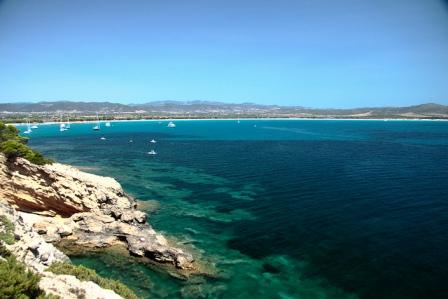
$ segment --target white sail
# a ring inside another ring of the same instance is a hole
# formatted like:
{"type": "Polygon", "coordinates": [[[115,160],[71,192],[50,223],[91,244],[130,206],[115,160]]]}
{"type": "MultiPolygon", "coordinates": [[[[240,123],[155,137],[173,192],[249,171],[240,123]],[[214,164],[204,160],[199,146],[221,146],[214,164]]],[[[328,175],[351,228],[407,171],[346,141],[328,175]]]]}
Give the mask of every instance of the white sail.
{"type": "Polygon", "coordinates": [[[32,132],[30,122],[31,121],[27,120],[27,130],[23,132],[25,133],[23,134],[28,134],[32,132]]]}
{"type": "Polygon", "coordinates": [[[60,123],[59,128],[60,132],[66,131],[67,130],[66,125],[63,120],[63,116],[61,113],[60,119],[60,123]]]}
{"type": "Polygon", "coordinates": [[[93,128],[93,130],[99,131],[97,130],[100,130],[100,124],[99,117],[98,113],[96,114],[97,118],[97,126],[96,124],[93,128]]]}
{"type": "Polygon", "coordinates": [[[68,115],[67,117],[67,122],[65,127],[67,128],[65,129],[70,129],[70,120],[68,115]]]}

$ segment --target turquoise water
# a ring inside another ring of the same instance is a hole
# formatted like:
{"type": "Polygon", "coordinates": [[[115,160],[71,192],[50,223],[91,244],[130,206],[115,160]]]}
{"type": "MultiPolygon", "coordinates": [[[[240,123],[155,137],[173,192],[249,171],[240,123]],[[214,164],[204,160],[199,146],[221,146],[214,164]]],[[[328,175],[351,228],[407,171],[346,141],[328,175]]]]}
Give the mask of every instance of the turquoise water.
{"type": "Polygon", "coordinates": [[[175,278],[160,270],[112,253],[72,257],[74,262],[89,265],[105,276],[117,278],[128,284],[143,298],[446,298],[448,294],[448,215],[448,122],[415,121],[249,120],[227,121],[176,121],[177,128],[166,128],[167,122],[115,122],[112,127],[94,133],[90,124],[72,124],[72,130],[60,133],[56,125],[41,126],[31,134],[30,145],[61,162],[75,165],[90,172],[115,177],[127,192],[143,202],[151,223],[158,230],[165,233],[175,242],[192,250],[199,260],[207,262],[217,275],[210,277],[194,277],[186,281],[175,278]],[[145,154],[153,148],[159,153],[155,157],[145,154]],[[148,143],[153,138],[159,142],[154,145],[148,143]]]}

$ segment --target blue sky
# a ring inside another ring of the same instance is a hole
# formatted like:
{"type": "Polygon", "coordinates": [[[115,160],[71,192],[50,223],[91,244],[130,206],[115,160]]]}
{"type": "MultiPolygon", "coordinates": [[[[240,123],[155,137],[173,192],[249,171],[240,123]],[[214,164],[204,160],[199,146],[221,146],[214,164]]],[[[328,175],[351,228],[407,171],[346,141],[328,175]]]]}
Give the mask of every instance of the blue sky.
{"type": "Polygon", "coordinates": [[[145,102],[155,100],[211,100],[229,102],[248,102],[319,107],[396,106],[433,102],[448,104],[448,7],[440,0],[317,0],[273,1],[233,0],[221,1],[201,0],[126,1],[102,0],[0,0],[0,102],[55,100],[68,100],[117,101],[127,103],[145,102]]]}

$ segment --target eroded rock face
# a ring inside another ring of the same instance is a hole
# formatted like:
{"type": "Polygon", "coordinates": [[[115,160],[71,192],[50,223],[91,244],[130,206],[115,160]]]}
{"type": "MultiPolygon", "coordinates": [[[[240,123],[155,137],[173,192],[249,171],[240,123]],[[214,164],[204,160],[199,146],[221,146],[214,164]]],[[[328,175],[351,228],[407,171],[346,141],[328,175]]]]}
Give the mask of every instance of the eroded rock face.
{"type": "Polygon", "coordinates": [[[80,281],[76,277],[69,275],[57,275],[51,272],[45,271],[50,265],[56,262],[69,262],[69,258],[63,253],[44,239],[42,232],[42,227],[38,230],[32,227],[29,223],[40,218],[40,216],[17,212],[8,203],[0,201],[0,215],[6,216],[10,221],[14,223],[14,233],[16,241],[13,245],[5,245],[11,253],[15,255],[17,259],[21,261],[32,271],[39,273],[41,279],[38,286],[48,294],[53,294],[63,298],[68,298],[72,299],[79,298],[87,298],[104,299],[109,298],[118,299],[123,298],[111,290],[105,289],[90,281],[80,281]]]}
{"type": "Polygon", "coordinates": [[[31,226],[25,222],[23,218],[9,205],[3,202],[0,202],[0,214],[6,216],[14,225],[15,230],[14,231],[16,242],[11,245],[7,245],[8,249],[20,260],[24,262],[29,267],[38,272],[42,272],[50,265],[54,262],[65,262],[69,261],[68,257],[51,244],[47,243],[43,237],[31,226]]]}
{"type": "Polygon", "coordinates": [[[137,210],[135,200],[125,194],[118,182],[111,178],[103,177],[86,173],[69,166],[56,163],[52,165],[39,166],[34,165],[23,159],[19,158],[11,162],[6,160],[4,156],[0,153],[0,199],[6,200],[18,210],[22,211],[21,218],[30,226],[47,242],[52,243],[68,240],[80,246],[100,248],[118,244],[126,244],[130,253],[137,256],[144,256],[161,263],[168,263],[182,269],[194,269],[193,257],[181,249],[171,246],[162,235],[156,233],[146,221],[146,214],[137,210]]]}
{"type": "Polygon", "coordinates": [[[136,201],[125,195],[119,183],[112,178],[99,176],[83,172],[73,167],[57,163],[41,166],[35,165],[22,158],[18,158],[13,161],[7,161],[4,155],[0,154],[0,198],[4,198],[18,210],[52,216],[59,215],[67,218],[76,213],[102,209],[126,210],[134,206],[136,201]]]}

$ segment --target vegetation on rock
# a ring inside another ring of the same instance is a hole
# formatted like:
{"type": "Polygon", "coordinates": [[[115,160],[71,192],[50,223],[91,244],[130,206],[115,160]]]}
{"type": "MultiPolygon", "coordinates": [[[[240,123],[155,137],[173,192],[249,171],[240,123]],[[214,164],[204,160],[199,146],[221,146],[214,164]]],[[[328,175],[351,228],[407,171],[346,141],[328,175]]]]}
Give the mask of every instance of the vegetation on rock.
{"type": "Polygon", "coordinates": [[[15,242],[14,235],[14,225],[6,216],[2,215],[0,215],[0,241],[4,241],[6,244],[10,245],[14,243],[15,242]]]}
{"type": "Polygon", "coordinates": [[[112,279],[104,278],[98,275],[95,270],[90,269],[85,267],[81,265],[74,265],[69,263],[65,263],[57,262],[59,263],[54,263],[46,270],[57,274],[72,275],[82,281],[91,281],[97,284],[101,287],[107,289],[111,289],[116,293],[124,298],[129,299],[136,299],[138,298],[136,294],[124,284],[118,281],[112,279]]]}
{"type": "Polygon", "coordinates": [[[40,153],[32,149],[27,146],[28,139],[23,137],[19,136],[19,130],[15,127],[11,125],[6,125],[0,121],[0,152],[4,153],[8,159],[13,159],[17,157],[22,157],[33,163],[38,165],[42,165],[52,163],[52,160],[46,158],[40,153]]]}
{"type": "Polygon", "coordinates": [[[52,295],[46,295],[39,287],[40,276],[26,269],[25,265],[17,260],[5,246],[5,243],[10,245],[15,242],[14,235],[14,224],[4,215],[0,215],[0,298],[4,299],[15,298],[26,299],[30,298],[45,299],[56,299],[60,297],[52,295]]]}
{"type": "Polygon", "coordinates": [[[39,288],[40,276],[26,269],[24,264],[16,260],[16,258],[7,251],[7,249],[0,245],[1,249],[2,257],[0,260],[0,298],[10,299],[14,299],[18,298],[23,299],[31,299],[35,298],[40,299],[55,299],[60,297],[52,295],[46,295],[44,291],[39,288]]]}

